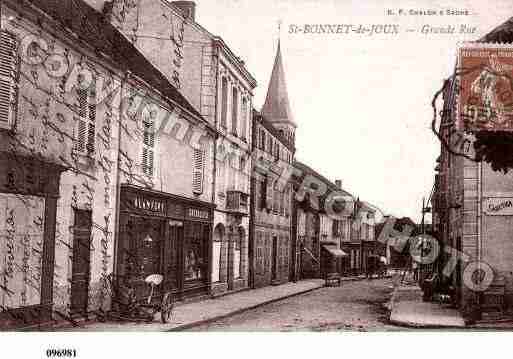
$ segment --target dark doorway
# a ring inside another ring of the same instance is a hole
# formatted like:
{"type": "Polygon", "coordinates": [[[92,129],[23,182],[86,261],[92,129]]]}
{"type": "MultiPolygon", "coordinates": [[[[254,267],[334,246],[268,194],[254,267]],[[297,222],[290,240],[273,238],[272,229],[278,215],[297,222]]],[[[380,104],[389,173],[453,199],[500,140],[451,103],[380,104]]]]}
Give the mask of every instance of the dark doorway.
{"type": "Polygon", "coordinates": [[[272,239],[272,254],[271,277],[273,281],[277,279],[277,258],[278,250],[277,252],[278,241],[277,236],[273,236],[272,239]]]}
{"type": "Polygon", "coordinates": [[[71,314],[77,316],[86,316],[87,312],[90,271],[90,251],[91,239],[92,215],[91,211],[75,209],[74,214],[73,241],[72,275],[71,288],[71,314]]]}

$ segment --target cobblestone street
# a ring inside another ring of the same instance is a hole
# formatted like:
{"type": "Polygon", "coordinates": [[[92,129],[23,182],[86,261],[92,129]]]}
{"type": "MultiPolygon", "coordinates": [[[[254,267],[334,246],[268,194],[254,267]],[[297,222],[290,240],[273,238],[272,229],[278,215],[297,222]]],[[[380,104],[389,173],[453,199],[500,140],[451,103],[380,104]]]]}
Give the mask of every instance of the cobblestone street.
{"type": "Polygon", "coordinates": [[[387,324],[387,316],[388,312],[386,306],[393,288],[391,279],[375,280],[363,280],[343,283],[341,287],[330,288],[326,287],[304,294],[273,303],[227,318],[190,329],[190,331],[253,331],[257,330],[266,331],[334,331],[342,330],[357,331],[394,331],[407,329],[387,324]]]}

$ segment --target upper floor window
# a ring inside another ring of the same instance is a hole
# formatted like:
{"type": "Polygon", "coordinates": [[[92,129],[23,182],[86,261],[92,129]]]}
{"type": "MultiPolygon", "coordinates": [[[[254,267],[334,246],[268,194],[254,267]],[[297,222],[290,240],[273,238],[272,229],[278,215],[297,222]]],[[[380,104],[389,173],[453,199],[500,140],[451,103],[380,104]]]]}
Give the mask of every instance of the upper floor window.
{"type": "Polygon", "coordinates": [[[238,91],[234,86],[232,94],[232,128],[231,130],[233,135],[237,136],[237,132],[238,112],[238,91]]]}
{"type": "Polygon", "coordinates": [[[227,122],[228,100],[228,82],[226,77],[222,77],[221,94],[221,126],[225,128],[227,127],[227,122]]]}
{"type": "Polygon", "coordinates": [[[267,208],[267,204],[268,184],[268,177],[266,176],[260,183],[260,193],[259,204],[259,209],[262,209],[267,208]]]}
{"type": "Polygon", "coordinates": [[[247,124],[247,115],[248,102],[247,98],[243,98],[242,102],[241,117],[241,136],[243,140],[246,140],[247,124]]]}
{"type": "Polygon", "coordinates": [[[17,91],[16,84],[18,77],[18,73],[19,69],[18,64],[17,48],[18,42],[14,35],[4,30],[1,30],[0,35],[0,129],[13,129],[15,122],[17,99],[17,91]]]}
{"type": "Polygon", "coordinates": [[[285,205],[284,203],[285,209],[285,215],[288,217],[290,214],[291,199],[290,196],[290,186],[287,186],[285,190],[285,205]]]}

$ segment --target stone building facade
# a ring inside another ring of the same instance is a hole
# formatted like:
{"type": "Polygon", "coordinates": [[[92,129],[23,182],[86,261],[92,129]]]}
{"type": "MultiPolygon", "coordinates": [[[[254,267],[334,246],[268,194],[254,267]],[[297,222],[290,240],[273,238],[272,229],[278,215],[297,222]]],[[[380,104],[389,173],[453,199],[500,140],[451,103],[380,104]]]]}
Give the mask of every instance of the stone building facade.
{"type": "Polygon", "coordinates": [[[290,178],[292,174],[295,149],[295,133],[296,125],[294,121],[288,96],[284,66],[279,41],[266,97],[261,113],[254,111],[252,159],[253,157],[252,183],[250,257],[250,269],[251,287],[258,287],[287,282],[293,275],[292,260],[293,246],[291,239],[291,214],[292,192],[290,178]]]}
{"type": "Polygon", "coordinates": [[[136,3],[122,1],[95,3],[121,32],[158,68],[164,73],[171,82],[191,103],[218,133],[215,149],[215,165],[213,169],[213,189],[210,201],[215,204],[212,252],[211,293],[215,295],[246,288],[248,284],[249,192],[250,188],[252,100],[256,82],[244,65],[243,60],[236,55],[221,38],[212,34],[195,21],[196,5],[191,1],[163,1],[143,0],[136,3]]]}
{"type": "MultiPolygon", "coordinates": [[[[193,207],[197,205],[208,211],[205,229],[212,232],[212,202],[214,131],[194,108],[144,56],[96,11],[80,0],[73,0],[61,6],[45,1],[32,1],[30,7],[15,1],[3,1],[1,5],[1,40],[2,104],[9,103],[9,108],[1,107],[0,171],[3,175],[0,187],[0,234],[5,240],[0,248],[3,263],[7,257],[8,267],[2,269],[3,282],[10,283],[1,294],[0,327],[28,326],[55,318],[82,318],[110,308],[110,295],[105,278],[115,271],[114,262],[120,267],[120,207],[132,204],[141,207],[145,217],[169,210],[168,203],[142,200],[121,203],[123,185],[152,194],[153,198],[167,190],[193,207]],[[154,129],[163,125],[162,115],[179,109],[182,120],[192,125],[203,123],[201,147],[202,194],[195,194],[195,170],[192,165],[196,149],[164,133],[161,139],[154,129]],[[168,153],[176,154],[171,161],[168,153]]],[[[155,266],[147,269],[163,272],[163,262],[150,254],[141,267],[133,268],[131,280],[140,280],[148,262],[155,266]]],[[[146,233],[155,247],[164,245],[165,222],[161,232],[146,233]]],[[[210,236],[206,232],[203,272],[208,268],[210,236]]],[[[168,280],[168,289],[175,289],[168,280]]]]}
{"type": "Polygon", "coordinates": [[[281,175],[289,170],[294,154],[294,148],[275,127],[260,114],[254,110],[253,131],[253,153],[254,169],[251,190],[251,207],[250,260],[250,275],[251,287],[255,288],[273,284],[279,284],[288,281],[291,275],[291,255],[292,251],[291,234],[291,208],[292,198],[291,184],[281,175]]]}

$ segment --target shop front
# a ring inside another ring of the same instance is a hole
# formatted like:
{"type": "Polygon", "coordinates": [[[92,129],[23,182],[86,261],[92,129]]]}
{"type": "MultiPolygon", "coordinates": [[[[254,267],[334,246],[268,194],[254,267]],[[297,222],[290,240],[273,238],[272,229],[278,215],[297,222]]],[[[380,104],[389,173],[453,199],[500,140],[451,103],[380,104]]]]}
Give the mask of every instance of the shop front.
{"type": "Polygon", "coordinates": [[[159,291],[172,291],[177,300],[208,294],[211,274],[211,238],[214,206],[210,203],[190,199],[161,192],[143,189],[133,186],[122,186],[121,193],[119,235],[116,256],[116,275],[128,285],[134,288],[139,298],[143,298],[149,289],[143,279],[152,274],[161,274],[165,277],[159,291]]]}

